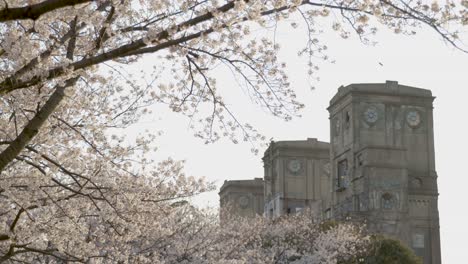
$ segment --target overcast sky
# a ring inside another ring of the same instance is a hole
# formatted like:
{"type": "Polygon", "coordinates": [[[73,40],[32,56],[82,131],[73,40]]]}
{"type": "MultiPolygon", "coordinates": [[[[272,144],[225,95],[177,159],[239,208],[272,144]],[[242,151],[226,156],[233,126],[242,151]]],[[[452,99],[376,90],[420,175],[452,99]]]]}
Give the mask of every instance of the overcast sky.
{"type": "MultiPolygon", "coordinates": [[[[354,83],[378,83],[393,80],[402,84],[431,90],[436,98],[434,102],[434,118],[436,161],[439,191],[439,207],[441,231],[442,259],[444,263],[457,263],[466,258],[466,243],[465,239],[468,235],[468,178],[467,161],[468,145],[467,141],[468,129],[467,107],[468,103],[468,54],[460,52],[442,42],[439,36],[427,29],[412,37],[392,34],[382,28],[374,39],[379,42],[376,46],[365,46],[355,38],[343,40],[331,32],[323,34],[320,38],[328,45],[329,53],[335,63],[322,63],[319,73],[320,81],[313,83],[317,89],[311,90],[304,59],[297,57],[297,51],[305,45],[304,31],[300,28],[292,31],[290,27],[280,27],[276,33],[277,41],[282,45],[280,60],[287,62],[292,87],[298,92],[298,98],[307,105],[301,117],[287,123],[273,117],[257,106],[251,104],[247,96],[237,87],[228,73],[219,73],[218,85],[222,93],[229,95],[226,99],[241,121],[250,123],[268,138],[276,140],[302,140],[310,137],[329,142],[329,122],[326,107],[339,86],[354,83]]],[[[211,145],[204,145],[202,141],[193,137],[193,131],[189,130],[189,119],[178,115],[166,112],[151,121],[139,124],[135,129],[164,130],[164,135],[158,139],[159,152],[156,160],[171,156],[176,159],[186,159],[186,173],[197,176],[205,176],[210,180],[216,181],[219,188],[225,180],[250,179],[263,176],[261,157],[264,150],[257,157],[250,152],[251,145],[245,144],[234,144],[226,139],[211,145]]],[[[218,206],[219,199],[216,191],[195,198],[194,202],[200,205],[218,206]]],[[[147,59],[138,64],[137,68],[143,69],[153,62],[147,59]]]]}

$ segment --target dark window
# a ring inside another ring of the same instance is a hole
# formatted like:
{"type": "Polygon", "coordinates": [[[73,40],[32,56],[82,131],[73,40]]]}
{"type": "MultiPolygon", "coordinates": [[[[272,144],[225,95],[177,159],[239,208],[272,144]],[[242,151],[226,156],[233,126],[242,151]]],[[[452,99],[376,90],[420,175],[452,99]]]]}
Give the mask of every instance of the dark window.
{"type": "Polygon", "coordinates": [[[350,126],[350,116],[349,112],[346,112],[345,117],[345,126],[347,130],[350,126]]]}

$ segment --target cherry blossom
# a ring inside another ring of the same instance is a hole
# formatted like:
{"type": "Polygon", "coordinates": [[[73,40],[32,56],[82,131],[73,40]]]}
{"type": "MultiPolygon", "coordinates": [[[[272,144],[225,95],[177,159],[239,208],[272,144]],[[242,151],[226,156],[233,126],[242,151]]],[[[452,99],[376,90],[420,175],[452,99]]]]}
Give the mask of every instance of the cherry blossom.
{"type": "Polygon", "coordinates": [[[225,98],[222,84],[217,80],[216,69],[220,68],[233,74],[252,101],[276,116],[287,121],[297,115],[305,105],[297,99],[278,55],[280,48],[269,34],[258,38],[250,32],[260,29],[267,31],[279,23],[291,23],[291,30],[296,30],[299,24],[307,28],[308,41],[298,53],[309,58],[309,74],[316,76],[319,62],[328,59],[327,46],[322,42],[320,20],[334,18],[329,26],[345,39],[355,33],[367,44],[379,27],[388,27],[396,33],[413,34],[422,26],[427,26],[451,46],[466,52],[458,33],[468,22],[467,1],[322,0],[233,0],[138,0],[5,0],[0,3],[0,227],[0,261],[72,261],[90,263],[144,262],[247,263],[308,259],[312,262],[329,261],[348,257],[351,251],[366,241],[365,236],[355,235],[343,240],[343,232],[355,233],[350,226],[323,234],[304,218],[271,224],[262,219],[237,221],[238,227],[221,228],[215,214],[193,207],[184,199],[215,188],[212,182],[186,175],[183,162],[158,156],[157,148],[159,131],[142,132],[137,138],[127,137],[125,131],[144,117],[152,114],[150,105],[160,104],[191,118],[194,135],[209,144],[224,136],[234,142],[245,141],[254,146],[265,139],[253,126],[238,119],[225,98]],[[145,69],[140,76],[125,70],[149,54],[155,58],[157,67],[145,69]]]}

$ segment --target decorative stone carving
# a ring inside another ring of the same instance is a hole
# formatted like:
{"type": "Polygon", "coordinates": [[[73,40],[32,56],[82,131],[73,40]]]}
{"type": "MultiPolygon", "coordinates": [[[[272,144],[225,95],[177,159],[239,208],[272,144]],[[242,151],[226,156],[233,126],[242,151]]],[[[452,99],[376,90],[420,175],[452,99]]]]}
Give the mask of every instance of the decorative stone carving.
{"type": "Polygon", "coordinates": [[[420,188],[422,186],[423,182],[421,178],[415,177],[416,178],[412,178],[410,182],[410,186],[414,188],[420,188]]]}
{"type": "Polygon", "coordinates": [[[362,193],[358,195],[359,209],[359,211],[367,211],[369,208],[369,198],[367,194],[366,193],[362,193]]]}
{"type": "Polygon", "coordinates": [[[397,197],[395,195],[388,192],[382,194],[381,198],[382,208],[387,210],[396,209],[398,201],[397,197]]]}
{"type": "Polygon", "coordinates": [[[380,208],[380,206],[378,200],[378,195],[376,191],[371,191],[369,195],[369,209],[376,209],[380,208]]]}

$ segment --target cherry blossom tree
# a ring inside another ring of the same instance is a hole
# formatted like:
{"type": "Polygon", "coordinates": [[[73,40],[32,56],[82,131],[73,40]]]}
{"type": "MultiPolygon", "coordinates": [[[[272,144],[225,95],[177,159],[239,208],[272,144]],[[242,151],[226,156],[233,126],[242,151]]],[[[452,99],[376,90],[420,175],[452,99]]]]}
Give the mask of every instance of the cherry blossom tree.
{"type": "Polygon", "coordinates": [[[209,220],[213,214],[203,214],[195,221],[196,228],[189,228],[185,234],[178,233],[177,237],[172,237],[162,248],[154,249],[154,244],[139,252],[137,261],[152,263],[159,261],[169,263],[293,263],[297,264],[306,263],[337,263],[347,261],[351,263],[356,260],[355,256],[365,255],[370,245],[370,237],[366,235],[364,229],[349,223],[344,223],[324,229],[321,224],[314,222],[308,213],[271,220],[262,217],[252,218],[240,218],[235,216],[228,221],[223,223],[222,227],[209,220]]]}
{"type": "MultiPolygon", "coordinates": [[[[368,42],[379,26],[388,27],[396,33],[414,34],[420,26],[427,26],[453,47],[466,52],[456,30],[468,24],[467,1],[449,1],[357,0],[280,0],[276,1],[262,0],[163,0],[159,1],[103,0],[96,1],[76,0],[5,0],[0,3],[0,186],[0,260],[32,261],[47,258],[53,261],[101,262],[159,260],[187,261],[198,253],[206,259],[213,246],[224,237],[214,231],[218,226],[211,216],[196,209],[180,200],[214,188],[212,183],[185,175],[182,162],[171,159],[152,161],[158,133],[144,133],[135,139],[127,139],[122,131],[150,113],[149,105],[162,104],[193,119],[195,135],[209,143],[222,137],[254,143],[265,139],[250,125],[242,123],[225,102],[222,90],[216,80],[214,69],[219,66],[232,73],[253,101],[284,120],[290,120],[303,106],[289,85],[284,64],[278,61],[277,53],[280,47],[270,38],[257,39],[249,33],[254,28],[270,29],[290,16],[300,17],[292,26],[302,23],[307,28],[308,40],[300,54],[309,57],[310,74],[315,74],[318,60],[327,59],[326,46],[320,39],[319,19],[335,19],[329,26],[344,38],[356,33],[363,42],[368,42]],[[158,65],[153,69],[145,69],[143,76],[128,75],[124,69],[152,53],[158,65]]],[[[222,246],[228,248],[237,243],[233,236],[222,246]]],[[[252,256],[260,254],[259,247],[250,247],[252,256]]],[[[227,256],[223,259],[242,259],[227,256]]],[[[222,259],[219,254],[212,259],[222,259]]],[[[253,238],[252,243],[261,243],[253,238]]]]}

